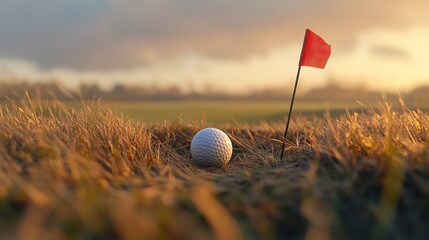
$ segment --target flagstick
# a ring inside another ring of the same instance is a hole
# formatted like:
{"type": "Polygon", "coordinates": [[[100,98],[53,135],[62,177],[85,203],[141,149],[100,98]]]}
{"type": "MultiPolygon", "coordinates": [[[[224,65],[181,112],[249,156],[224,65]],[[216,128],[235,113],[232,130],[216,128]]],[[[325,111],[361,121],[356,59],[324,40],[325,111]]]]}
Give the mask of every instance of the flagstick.
{"type": "Polygon", "coordinates": [[[299,65],[297,73],[296,78],[295,84],[292,97],[287,121],[283,138],[282,150],[281,153],[280,160],[284,159],[283,158],[285,146],[285,143],[289,127],[290,120],[294,102],[296,91],[300,74],[301,66],[302,65],[299,65]]]}

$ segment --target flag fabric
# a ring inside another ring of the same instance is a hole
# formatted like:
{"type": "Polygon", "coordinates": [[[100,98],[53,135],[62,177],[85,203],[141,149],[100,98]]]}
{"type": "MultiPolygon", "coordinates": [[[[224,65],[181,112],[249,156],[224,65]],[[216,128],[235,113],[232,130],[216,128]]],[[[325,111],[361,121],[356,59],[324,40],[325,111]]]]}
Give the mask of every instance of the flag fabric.
{"type": "Polygon", "coordinates": [[[313,32],[309,29],[306,29],[306,31],[300,59],[299,66],[307,66],[319,68],[324,68],[330,56],[331,52],[331,46],[325,42],[322,38],[313,32]]]}

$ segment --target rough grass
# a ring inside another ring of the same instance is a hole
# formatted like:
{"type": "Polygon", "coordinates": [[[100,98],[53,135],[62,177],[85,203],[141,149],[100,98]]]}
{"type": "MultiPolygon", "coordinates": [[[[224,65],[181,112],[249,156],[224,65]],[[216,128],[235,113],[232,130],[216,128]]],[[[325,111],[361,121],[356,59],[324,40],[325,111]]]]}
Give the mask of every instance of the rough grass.
{"type": "Polygon", "coordinates": [[[421,111],[411,111],[404,107],[395,111],[386,103],[362,113],[354,112],[337,117],[294,118],[288,139],[285,158],[281,162],[272,153],[280,153],[283,123],[250,125],[217,125],[231,137],[234,148],[233,160],[223,169],[201,169],[193,164],[189,152],[190,141],[195,133],[206,126],[205,122],[192,123],[176,122],[154,125],[131,121],[118,116],[96,104],[83,104],[77,110],[60,102],[34,103],[29,99],[18,102],[9,102],[1,105],[0,118],[0,238],[43,239],[160,239],[261,239],[330,239],[366,239],[370,238],[409,239],[427,239],[429,216],[429,116],[421,111]]]}

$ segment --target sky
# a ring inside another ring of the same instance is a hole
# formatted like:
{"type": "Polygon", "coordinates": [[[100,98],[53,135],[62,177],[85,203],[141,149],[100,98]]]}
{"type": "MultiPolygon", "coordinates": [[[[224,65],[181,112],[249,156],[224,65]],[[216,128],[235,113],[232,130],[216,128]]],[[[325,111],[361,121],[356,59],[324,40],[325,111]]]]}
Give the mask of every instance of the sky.
{"type": "Polygon", "coordinates": [[[96,83],[105,88],[120,84],[166,87],[175,84],[185,91],[201,91],[211,89],[233,93],[243,92],[257,88],[293,87],[305,29],[310,28],[332,46],[332,55],[324,70],[306,67],[301,70],[300,86],[303,90],[333,82],[346,86],[363,87],[385,91],[408,91],[420,85],[429,84],[429,17],[426,0],[405,1],[401,0],[361,0],[357,1],[331,0],[291,0],[287,1],[271,0],[219,0],[215,1],[187,0],[36,0],[30,1],[0,0],[0,79],[26,79],[30,81],[49,81],[54,79],[73,89],[82,83],[96,83]]]}

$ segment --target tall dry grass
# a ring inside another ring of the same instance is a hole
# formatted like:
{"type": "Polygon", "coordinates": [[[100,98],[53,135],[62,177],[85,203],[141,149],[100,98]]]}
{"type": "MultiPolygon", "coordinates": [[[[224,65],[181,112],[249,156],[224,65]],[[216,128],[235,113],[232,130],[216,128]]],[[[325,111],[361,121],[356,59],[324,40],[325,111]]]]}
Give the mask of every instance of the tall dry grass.
{"type": "Polygon", "coordinates": [[[60,102],[34,102],[29,98],[19,102],[11,101],[2,104],[0,112],[0,238],[13,237],[24,239],[64,239],[68,238],[111,239],[152,239],[156,238],[185,239],[259,239],[297,238],[318,239],[341,238],[359,239],[368,238],[426,238],[429,234],[426,224],[429,220],[429,115],[421,111],[411,111],[402,104],[402,109],[393,110],[387,102],[365,112],[352,112],[336,118],[326,117],[296,117],[292,124],[284,160],[280,161],[274,155],[280,152],[283,123],[251,125],[234,124],[217,126],[229,134],[234,146],[233,158],[224,169],[201,169],[193,164],[189,151],[191,139],[198,130],[208,126],[205,122],[186,123],[180,121],[151,125],[118,116],[94,103],[82,103],[77,107],[71,107],[60,102]]]}

